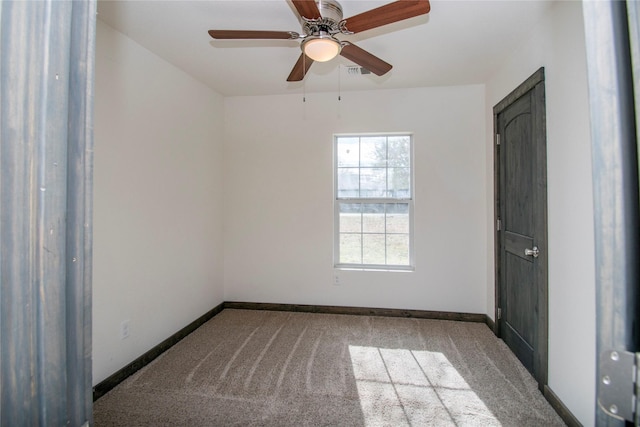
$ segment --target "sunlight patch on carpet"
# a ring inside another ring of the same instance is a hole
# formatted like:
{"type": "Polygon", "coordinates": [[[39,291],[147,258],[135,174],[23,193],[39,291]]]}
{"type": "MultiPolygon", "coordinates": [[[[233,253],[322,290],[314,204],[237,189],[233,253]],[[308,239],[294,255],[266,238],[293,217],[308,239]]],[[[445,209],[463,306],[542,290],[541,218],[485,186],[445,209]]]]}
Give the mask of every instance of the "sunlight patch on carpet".
{"type": "Polygon", "coordinates": [[[366,426],[395,425],[434,425],[443,426],[468,425],[501,426],[499,421],[472,389],[456,369],[442,353],[436,352],[356,346],[350,345],[349,350],[360,403],[366,426]]]}

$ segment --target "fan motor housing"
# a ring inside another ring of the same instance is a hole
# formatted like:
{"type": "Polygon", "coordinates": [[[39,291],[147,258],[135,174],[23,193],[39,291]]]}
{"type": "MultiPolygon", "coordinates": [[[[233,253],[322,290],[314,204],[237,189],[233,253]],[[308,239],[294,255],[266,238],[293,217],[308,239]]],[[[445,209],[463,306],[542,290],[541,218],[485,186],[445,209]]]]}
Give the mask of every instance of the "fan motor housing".
{"type": "Polygon", "coordinates": [[[302,17],[302,25],[304,34],[308,36],[319,36],[336,34],[342,32],[347,34],[342,27],[344,21],[342,20],[343,14],[341,5],[335,0],[316,0],[316,1],[321,17],[316,19],[309,19],[305,17],[302,17]]]}
{"type": "Polygon", "coordinates": [[[322,17],[330,19],[338,23],[343,19],[343,13],[341,5],[335,0],[316,0],[317,5],[319,10],[322,17]]]}

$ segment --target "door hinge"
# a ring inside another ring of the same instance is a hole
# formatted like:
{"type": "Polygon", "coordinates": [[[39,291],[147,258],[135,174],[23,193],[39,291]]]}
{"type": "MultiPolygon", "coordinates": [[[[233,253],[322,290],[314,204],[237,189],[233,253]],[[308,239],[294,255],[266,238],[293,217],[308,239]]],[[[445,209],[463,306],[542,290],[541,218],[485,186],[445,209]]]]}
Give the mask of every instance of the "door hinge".
{"type": "Polygon", "coordinates": [[[496,223],[496,227],[497,231],[501,231],[502,227],[501,224],[501,220],[499,219],[497,219],[496,223]]]}
{"type": "Polygon", "coordinates": [[[500,146],[500,134],[496,134],[496,145],[499,146],[500,146]]]}
{"type": "Polygon", "coordinates": [[[497,308],[497,317],[499,321],[502,317],[502,312],[501,308],[497,308]]]}
{"type": "Polygon", "coordinates": [[[638,400],[640,392],[638,381],[638,367],[640,363],[640,353],[635,353],[624,351],[609,350],[601,353],[599,361],[598,396],[598,405],[608,415],[617,419],[637,422],[638,410],[638,400]]]}

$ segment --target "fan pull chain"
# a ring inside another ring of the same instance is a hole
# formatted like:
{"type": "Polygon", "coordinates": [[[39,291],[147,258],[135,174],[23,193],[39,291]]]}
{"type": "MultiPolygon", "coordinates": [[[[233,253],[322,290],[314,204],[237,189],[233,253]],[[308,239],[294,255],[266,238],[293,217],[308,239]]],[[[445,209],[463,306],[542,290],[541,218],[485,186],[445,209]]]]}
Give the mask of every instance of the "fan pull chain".
{"type": "Polygon", "coordinates": [[[338,101],[341,101],[341,71],[342,67],[341,64],[339,64],[338,69],[338,101]]]}
{"type": "Polygon", "coordinates": [[[335,109],[336,113],[336,118],[337,120],[341,120],[342,114],[342,105],[340,101],[341,101],[341,80],[342,68],[343,68],[341,64],[339,64],[338,67],[338,104],[335,109]]]}
{"type": "Polygon", "coordinates": [[[303,55],[303,73],[302,77],[303,93],[303,105],[301,109],[302,111],[303,120],[307,120],[306,92],[306,55],[303,55]]]}

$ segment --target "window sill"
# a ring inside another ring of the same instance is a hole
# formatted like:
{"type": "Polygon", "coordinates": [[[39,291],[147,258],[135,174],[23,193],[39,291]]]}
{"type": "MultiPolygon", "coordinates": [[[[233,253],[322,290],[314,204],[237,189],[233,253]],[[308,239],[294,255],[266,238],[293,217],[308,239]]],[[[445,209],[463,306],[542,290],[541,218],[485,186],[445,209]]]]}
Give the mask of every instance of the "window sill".
{"type": "Polygon", "coordinates": [[[353,271],[376,272],[404,273],[411,273],[415,271],[415,267],[397,267],[393,268],[383,267],[366,267],[350,266],[346,266],[336,265],[333,270],[348,271],[353,271]]]}

